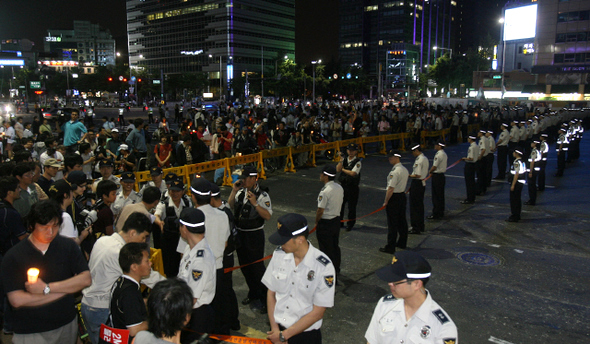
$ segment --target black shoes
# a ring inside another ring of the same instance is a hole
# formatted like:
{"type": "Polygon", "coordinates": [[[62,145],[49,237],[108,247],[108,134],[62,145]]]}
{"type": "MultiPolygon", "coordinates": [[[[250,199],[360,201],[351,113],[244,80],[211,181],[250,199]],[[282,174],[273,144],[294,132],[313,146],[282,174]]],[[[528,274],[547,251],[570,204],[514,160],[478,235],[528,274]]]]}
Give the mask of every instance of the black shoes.
{"type": "Polygon", "coordinates": [[[383,247],[378,249],[380,250],[378,251],[385,253],[391,254],[395,254],[395,249],[391,249],[387,247],[383,247]]]}
{"type": "Polygon", "coordinates": [[[464,200],[459,203],[463,204],[474,204],[474,202],[472,201],[464,200]]]}
{"type": "Polygon", "coordinates": [[[408,230],[408,234],[415,234],[419,235],[423,233],[422,232],[417,230],[413,230],[413,229],[409,231],[408,230]]]}
{"type": "Polygon", "coordinates": [[[535,204],[535,202],[527,201],[523,203],[525,204],[523,205],[530,205],[534,206],[535,204]]]}
{"type": "Polygon", "coordinates": [[[353,227],[346,227],[346,231],[348,232],[352,231],[353,227]]]}
{"type": "Polygon", "coordinates": [[[243,299],[242,302],[243,305],[248,305],[253,302],[257,300],[256,299],[252,299],[247,297],[248,298],[243,299]]]}
{"type": "Polygon", "coordinates": [[[508,222],[517,222],[521,219],[519,219],[511,216],[504,221],[508,222]]]}
{"type": "Polygon", "coordinates": [[[442,219],[442,216],[439,216],[431,215],[427,217],[427,219],[432,220],[437,220],[442,219]]]}

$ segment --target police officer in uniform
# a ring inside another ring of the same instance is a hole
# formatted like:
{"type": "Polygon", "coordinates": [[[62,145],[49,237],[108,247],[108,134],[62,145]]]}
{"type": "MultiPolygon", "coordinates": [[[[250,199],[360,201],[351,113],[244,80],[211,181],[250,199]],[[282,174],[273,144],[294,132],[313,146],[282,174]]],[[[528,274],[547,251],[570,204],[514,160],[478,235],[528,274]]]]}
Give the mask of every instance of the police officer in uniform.
{"type": "Polygon", "coordinates": [[[518,222],[520,219],[522,204],[521,198],[522,192],[523,187],[525,183],[526,171],[526,164],[522,160],[523,153],[521,149],[517,148],[513,153],[515,159],[512,165],[511,172],[513,176],[511,184],[510,193],[510,198],[511,216],[505,220],[508,222],[518,222]]]}
{"type": "MultiPolygon", "coordinates": [[[[247,166],[242,169],[241,179],[234,183],[231,194],[228,199],[228,203],[233,210],[236,218],[236,226],[238,230],[238,236],[241,244],[237,251],[239,262],[242,265],[248,264],[264,257],[264,247],[265,243],[264,228],[265,221],[269,220],[272,214],[271,200],[269,194],[261,188],[258,182],[258,174],[256,168],[247,166]]],[[[261,312],[266,312],[266,287],[260,282],[265,271],[264,262],[259,262],[245,267],[241,269],[249,288],[247,299],[242,300],[242,304],[247,305],[257,300],[261,301],[261,312]]]]}
{"type": "Polygon", "coordinates": [[[492,176],[493,171],[494,153],[496,149],[495,141],[493,137],[493,131],[488,130],[485,135],[485,139],[487,139],[487,143],[486,170],[486,186],[489,187],[491,186],[492,176]]]}
{"type": "Polygon", "coordinates": [[[478,154],[479,154],[478,160],[476,164],[477,172],[477,191],[476,195],[485,195],[487,188],[487,179],[486,175],[487,169],[486,162],[487,164],[488,146],[488,141],[485,135],[485,131],[481,129],[478,133],[479,142],[478,143],[479,150],[478,154]]]}
{"type": "Polygon", "coordinates": [[[168,196],[157,205],[155,213],[155,218],[163,223],[163,228],[156,229],[161,232],[161,247],[165,275],[169,278],[175,277],[178,273],[178,268],[181,257],[177,251],[177,247],[180,236],[179,225],[178,220],[183,209],[192,207],[191,201],[188,196],[184,193],[184,184],[181,179],[176,179],[171,184],[168,196]]]}
{"type": "Polygon", "coordinates": [[[320,180],[324,185],[320,192],[317,200],[318,206],[316,213],[315,223],[317,229],[316,233],[320,250],[328,255],[333,264],[337,274],[341,273],[340,272],[341,254],[339,246],[340,218],[340,211],[343,202],[344,192],[343,187],[334,182],[336,175],[336,167],[329,164],[325,165],[320,176],[320,180]]]}
{"type": "Polygon", "coordinates": [[[514,158],[513,152],[516,147],[517,147],[520,140],[520,132],[518,126],[518,121],[513,121],[511,125],[512,125],[511,129],[509,133],[508,154],[508,160],[511,166],[513,162],[514,158]]]}
{"type": "Polygon", "coordinates": [[[420,234],[425,231],[424,218],[424,203],[425,183],[424,179],[428,176],[429,166],[428,160],[421,151],[421,147],[419,144],[412,147],[412,155],[416,158],[413,167],[413,171],[409,178],[411,178],[411,183],[409,192],[410,194],[410,216],[412,229],[408,234],[420,234]]]}
{"type": "Polygon", "coordinates": [[[324,253],[312,246],[308,240],[309,230],[306,218],[300,214],[289,213],[278,218],[277,231],[268,238],[273,245],[280,245],[275,251],[262,280],[268,288],[268,316],[271,330],[267,332],[268,338],[273,344],[285,343],[294,344],[322,344],[321,331],[322,319],[326,309],[334,306],[336,274],[334,267],[324,253]]]}
{"type": "MultiPolygon", "coordinates": [[[[150,169],[150,175],[152,179],[152,180],[147,182],[141,189],[139,193],[142,194],[144,190],[148,187],[154,186],[158,188],[161,192],[163,196],[167,190],[167,186],[166,184],[163,180],[163,170],[159,167],[153,167],[151,168],[150,169]]],[[[174,176],[176,176],[175,173],[174,176]]]]}
{"type": "Polygon", "coordinates": [[[381,252],[394,254],[397,247],[405,249],[407,245],[408,227],[406,217],[406,198],[405,191],[409,174],[408,170],[401,164],[401,154],[397,151],[392,150],[388,152],[388,158],[389,162],[393,167],[388,176],[387,181],[387,188],[383,206],[386,207],[388,229],[387,244],[378,250],[381,252]]]}
{"type": "Polygon", "coordinates": [[[471,134],[468,138],[469,145],[467,156],[462,158],[465,163],[464,172],[466,187],[467,198],[459,203],[464,204],[473,204],[475,200],[476,192],[475,174],[476,170],[476,164],[479,158],[478,149],[477,145],[475,143],[476,137],[471,134]]]}
{"type": "Polygon", "coordinates": [[[388,283],[391,293],[381,298],[376,307],[365,335],[368,344],[412,343],[453,344],[458,344],[457,327],[449,316],[432,298],[430,293],[425,287],[431,276],[431,266],[425,259],[416,252],[404,251],[394,256],[391,264],[380,269],[376,273],[379,278],[388,283]]]}
{"type": "Polygon", "coordinates": [[[502,126],[502,130],[496,143],[497,152],[497,159],[498,175],[493,179],[498,180],[504,180],[506,177],[506,173],[508,153],[508,147],[510,135],[507,129],[509,124],[503,123],[502,126]]]}
{"type": "Polygon", "coordinates": [[[541,143],[535,139],[531,144],[531,152],[528,160],[529,164],[529,168],[527,169],[528,175],[528,182],[527,180],[528,188],[529,200],[524,203],[526,205],[536,205],[537,189],[537,182],[538,174],[540,170],[540,166],[542,158],[541,153],[537,150],[537,146],[541,143]]]}
{"type": "Polygon", "coordinates": [[[215,258],[205,236],[205,216],[200,210],[193,208],[184,208],[180,215],[179,224],[179,228],[181,236],[188,244],[184,252],[179,268],[178,278],[186,282],[191,289],[194,304],[190,320],[186,326],[189,331],[183,331],[181,343],[191,343],[198,338],[204,333],[212,333],[213,327],[214,311],[210,305],[215,295],[216,280],[215,271],[215,258]]]}
{"type": "Polygon", "coordinates": [[[538,191],[545,191],[545,186],[546,168],[549,149],[549,146],[547,142],[548,134],[542,133],[540,136],[540,144],[539,151],[541,155],[541,161],[539,165],[540,168],[538,176],[538,191]]]}
{"type": "Polygon", "coordinates": [[[357,156],[359,147],[356,143],[352,143],[347,146],[347,156],[341,156],[341,159],[336,168],[340,175],[338,179],[344,191],[344,197],[340,214],[340,218],[344,220],[344,209],[346,204],[348,204],[348,222],[343,222],[342,227],[346,226],[346,230],[349,231],[354,227],[356,215],[356,210],[359,194],[359,186],[361,175],[361,159],[357,156]]]}
{"type": "Polygon", "coordinates": [[[114,182],[120,187],[120,179],[112,174],[114,169],[114,165],[112,160],[107,158],[99,160],[99,169],[102,177],[96,179],[92,186],[92,191],[96,193],[96,188],[99,182],[103,180],[110,180],[114,182]]]}
{"type": "Polygon", "coordinates": [[[433,160],[433,164],[429,172],[432,179],[432,197],[433,209],[432,214],[426,218],[431,219],[440,219],[444,217],[445,203],[445,188],[446,180],[445,175],[447,167],[447,162],[448,158],[446,153],[444,150],[445,144],[439,140],[435,146],[436,153],[433,160]]]}
{"type": "Polygon", "coordinates": [[[119,189],[115,200],[111,206],[111,209],[116,219],[124,207],[129,204],[133,204],[140,203],[142,199],[141,195],[132,189],[135,187],[135,174],[132,172],[122,172],[121,175],[121,181],[120,179],[121,186],[119,189]]]}
{"type": "Polygon", "coordinates": [[[554,175],[557,177],[562,177],[563,175],[566,163],[566,155],[568,151],[568,146],[569,142],[566,136],[566,129],[563,125],[559,130],[558,138],[556,142],[557,160],[557,173],[554,175]]]}

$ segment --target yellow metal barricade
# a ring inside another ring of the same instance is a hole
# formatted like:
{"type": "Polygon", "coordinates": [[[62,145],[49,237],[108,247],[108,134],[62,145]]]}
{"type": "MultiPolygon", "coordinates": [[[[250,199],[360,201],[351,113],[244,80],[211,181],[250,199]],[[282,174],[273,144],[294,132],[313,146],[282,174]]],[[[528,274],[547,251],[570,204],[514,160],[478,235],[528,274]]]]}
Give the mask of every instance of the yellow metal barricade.
{"type": "Polygon", "coordinates": [[[335,142],[333,142],[318,144],[312,145],[311,162],[312,166],[316,167],[316,153],[319,151],[323,151],[332,149],[335,153],[338,147],[338,141],[335,142]]]}
{"type": "Polygon", "coordinates": [[[256,153],[254,154],[250,154],[236,157],[226,158],[227,162],[225,168],[226,168],[226,172],[230,175],[228,179],[226,179],[223,185],[228,186],[232,186],[231,173],[231,168],[232,166],[248,164],[249,163],[256,163],[259,174],[259,179],[266,179],[262,157],[262,153],[256,153]]]}

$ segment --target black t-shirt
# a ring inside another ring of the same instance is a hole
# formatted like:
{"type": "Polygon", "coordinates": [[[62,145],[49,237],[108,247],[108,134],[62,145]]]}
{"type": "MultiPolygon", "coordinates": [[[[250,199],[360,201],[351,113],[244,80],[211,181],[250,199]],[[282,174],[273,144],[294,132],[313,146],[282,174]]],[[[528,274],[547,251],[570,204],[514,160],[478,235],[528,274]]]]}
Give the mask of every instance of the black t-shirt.
{"type": "MultiPolygon", "coordinates": [[[[47,250],[44,254],[35,247],[30,240],[24,239],[7,252],[2,262],[1,269],[1,279],[6,293],[25,289],[25,283],[27,279],[27,270],[34,267],[40,270],[39,278],[48,283],[66,280],[89,269],[80,249],[73,240],[58,235],[50,244],[47,250]]],[[[75,302],[72,293],[67,295],[51,303],[35,307],[21,307],[13,310],[12,317],[14,332],[18,334],[26,334],[50,331],[61,327],[71,322],[76,317],[75,302]]]]}
{"type": "Polygon", "coordinates": [[[49,189],[54,183],[55,182],[51,179],[46,179],[43,175],[41,176],[40,176],[37,182],[37,183],[43,190],[47,195],[49,193],[49,189]]]}
{"type": "Polygon", "coordinates": [[[115,283],[110,305],[110,310],[113,328],[126,329],[130,327],[138,325],[144,321],[147,321],[147,312],[145,303],[142,296],[139,284],[127,277],[121,276],[115,283]]]}
{"type": "Polygon", "coordinates": [[[22,220],[21,216],[13,206],[8,202],[0,202],[0,254],[4,256],[8,250],[19,242],[18,237],[26,234],[26,229],[22,220]]]}

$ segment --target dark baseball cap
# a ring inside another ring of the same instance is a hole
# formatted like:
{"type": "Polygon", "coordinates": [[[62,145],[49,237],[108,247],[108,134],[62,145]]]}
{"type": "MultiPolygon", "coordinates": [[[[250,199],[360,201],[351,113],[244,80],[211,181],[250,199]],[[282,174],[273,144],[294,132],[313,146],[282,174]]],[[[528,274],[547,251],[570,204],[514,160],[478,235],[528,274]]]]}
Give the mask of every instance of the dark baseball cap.
{"type": "Polygon", "coordinates": [[[388,157],[392,157],[395,156],[399,158],[401,158],[401,155],[399,151],[395,150],[390,150],[387,154],[388,157]]]}
{"type": "Polygon", "coordinates": [[[352,143],[348,145],[347,145],[346,149],[349,150],[359,150],[359,146],[357,145],[358,144],[352,143]]]}
{"type": "Polygon", "coordinates": [[[87,184],[88,186],[89,181],[85,173],[81,171],[72,171],[68,174],[67,179],[68,182],[73,185],[80,186],[83,184],[87,184]]]}
{"type": "Polygon", "coordinates": [[[182,225],[186,226],[187,230],[192,233],[205,233],[205,216],[202,211],[192,207],[188,208],[184,208],[181,213],[178,222],[182,225]]]}
{"type": "Polygon", "coordinates": [[[77,186],[71,184],[64,179],[61,179],[57,181],[52,185],[51,185],[48,191],[48,196],[53,197],[56,195],[69,193],[77,188],[77,186]]]}
{"type": "Polygon", "coordinates": [[[415,252],[411,251],[404,251],[395,254],[392,260],[392,263],[376,271],[377,276],[384,281],[389,283],[396,282],[406,279],[425,279],[431,277],[431,266],[422,256],[415,252]]]}
{"type": "Polygon", "coordinates": [[[195,194],[197,196],[210,196],[211,192],[211,184],[207,179],[199,177],[195,178],[194,178],[191,184],[191,192],[195,194]]]}
{"type": "Polygon", "coordinates": [[[242,170],[242,172],[240,176],[240,179],[244,179],[248,177],[258,177],[258,173],[257,169],[252,166],[245,166],[242,170]]]}
{"type": "Polygon", "coordinates": [[[155,175],[159,175],[163,174],[163,170],[159,167],[153,167],[151,168],[150,169],[150,175],[154,176],[155,175]]]}
{"type": "Polygon", "coordinates": [[[277,231],[269,237],[269,242],[275,245],[283,245],[291,239],[295,237],[303,234],[309,231],[307,223],[307,219],[302,215],[294,213],[290,213],[279,217],[277,225],[277,231]]]}
{"type": "Polygon", "coordinates": [[[112,160],[108,159],[101,159],[99,163],[99,168],[104,167],[113,167],[114,165],[112,160]]]}
{"type": "Polygon", "coordinates": [[[220,189],[218,185],[214,183],[210,183],[211,197],[218,197],[220,194],[220,189]]]}
{"type": "Polygon", "coordinates": [[[172,181],[180,178],[174,173],[168,173],[164,178],[166,184],[168,184],[172,183],[172,181]]]}
{"type": "Polygon", "coordinates": [[[170,186],[169,189],[173,191],[183,191],[184,189],[184,184],[182,180],[180,179],[176,179],[172,181],[170,186]]]}
{"type": "Polygon", "coordinates": [[[123,182],[130,183],[134,183],[136,178],[135,179],[135,174],[132,172],[125,172],[121,173],[121,181],[123,182]]]}

